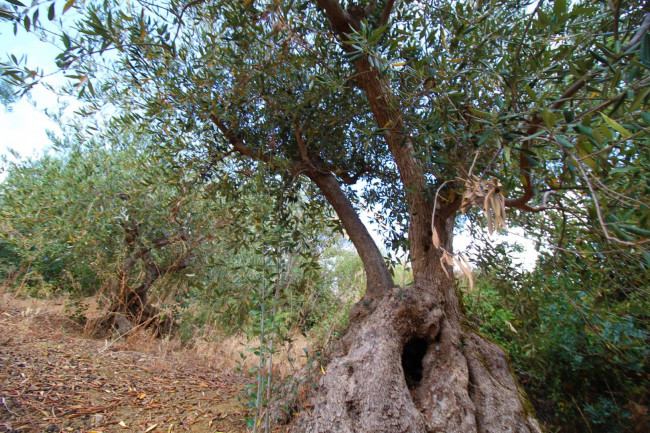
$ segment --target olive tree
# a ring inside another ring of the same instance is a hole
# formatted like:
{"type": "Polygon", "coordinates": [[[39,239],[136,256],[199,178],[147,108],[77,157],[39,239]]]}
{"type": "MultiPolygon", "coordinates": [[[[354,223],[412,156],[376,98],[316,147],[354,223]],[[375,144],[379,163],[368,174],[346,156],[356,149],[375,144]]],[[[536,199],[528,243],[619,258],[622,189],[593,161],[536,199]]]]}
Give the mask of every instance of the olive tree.
{"type": "Polygon", "coordinates": [[[158,329],[160,325],[171,325],[150,302],[151,290],[160,280],[183,271],[190,272],[196,261],[196,255],[208,244],[214,244],[213,232],[227,217],[221,214],[215,217],[213,201],[202,200],[206,188],[194,188],[191,175],[177,173],[174,179],[155,156],[142,154],[135,146],[123,143],[136,139],[146,141],[145,137],[123,135],[121,148],[110,148],[109,143],[98,144],[89,142],[69,145],[54,156],[47,155],[35,160],[21,160],[10,164],[0,191],[0,237],[6,246],[16,253],[14,273],[25,274],[27,283],[35,278],[41,279],[55,291],[72,292],[80,296],[92,295],[104,290],[111,301],[107,314],[102,320],[103,327],[112,327],[117,321],[128,327],[128,323],[150,325],[158,329]]]}
{"type": "Polygon", "coordinates": [[[311,410],[302,411],[293,424],[294,431],[339,432],[451,432],[540,431],[529,403],[513,377],[502,348],[482,336],[466,319],[452,274],[453,262],[469,275],[469,265],[451,249],[458,212],[481,208],[489,232],[506,225],[506,211],[514,220],[550,209],[565,211],[568,218],[584,218],[608,241],[640,253],[647,250],[647,191],[620,179],[627,169],[644,171],[650,118],[647,112],[650,13],[636,2],[496,1],[292,0],[195,1],[87,3],[77,11],[82,15],[74,29],[64,29],[59,64],[77,81],[74,89],[90,101],[88,111],[106,102],[127,110],[118,122],[145,126],[179,163],[208,168],[226,154],[250,161],[252,171],[264,165],[272,177],[283,175],[295,182],[311,181],[336,213],[363,262],[368,284],[363,299],[352,309],[349,328],[311,396],[311,410]],[[362,208],[375,209],[391,247],[408,251],[414,284],[400,288],[393,281],[387,262],[360,216],[362,208]]]}

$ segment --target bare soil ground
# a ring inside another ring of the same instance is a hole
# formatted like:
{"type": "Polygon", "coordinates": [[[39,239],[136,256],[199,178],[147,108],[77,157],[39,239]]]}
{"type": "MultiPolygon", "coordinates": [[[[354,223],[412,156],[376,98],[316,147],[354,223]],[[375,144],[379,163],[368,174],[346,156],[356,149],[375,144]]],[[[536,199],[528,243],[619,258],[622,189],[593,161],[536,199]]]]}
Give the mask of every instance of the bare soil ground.
{"type": "Polygon", "coordinates": [[[82,329],[66,318],[61,309],[33,308],[5,296],[0,302],[0,432],[102,432],[245,432],[244,409],[236,398],[248,378],[229,369],[216,369],[198,357],[192,357],[192,350],[160,354],[138,349],[138,342],[96,340],[85,338],[82,329]]]}

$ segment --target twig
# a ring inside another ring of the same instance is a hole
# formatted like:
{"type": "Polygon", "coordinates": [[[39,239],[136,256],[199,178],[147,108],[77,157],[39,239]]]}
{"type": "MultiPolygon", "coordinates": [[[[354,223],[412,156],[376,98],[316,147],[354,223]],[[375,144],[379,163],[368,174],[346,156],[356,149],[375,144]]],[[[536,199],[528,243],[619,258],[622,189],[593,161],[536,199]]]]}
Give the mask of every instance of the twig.
{"type": "Polygon", "coordinates": [[[515,60],[518,60],[522,48],[524,44],[524,41],[527,36],[529,30],[536,14],[543,4],[545,0],[540,0],[533,11],[530,15],[523,35],[521,39],[521,43],[518,45],[516,53],[514,57],[515,60]]]}
{"type": "Polygon", "coordinates": [[[649,131],[650,131],[650,126],[643,129],[616,142],[608,145],[587,155],[577,158],[581,161],[609,150],[613,148],[617,145],[621,143],[635,138],[649,131]]]}
{"type": "Polygon", "coordinates": [[[479,180],[482,180],[484,175],[489,171],[492,165],[496,159],[500,152],[495,152],[495,153],[490,161],[485,168],[482,175],[479,178],[479,180]]]}
{"type": "Polygon", "coordinates": [[[581,162],[575,156],[571,154],[571,158],[575,161],[588,187],[594,202],[594,204],[598,220],[604,235],[607,240],[617,242],[623,245],[638,247],[643,244],[650,243],[650,239],[647,239],[636,242],[631,242],[622,240],[614,236],[612,236],[607,228],[602,215],[602,212],[599,201],[588,175],[584,169],[581,162]]]}
{"type": "Polygon", "coordinates": [[[635,203],[643,207],[648,207],[648,204],[622,194],[610,188],[604,184],[601,180],[594,176],[592,177],[598,185],[604,190],[608,191],[611,196],[615,197],[625,202],[631,203],[635,203]]]}
{"type": "Polygon", "coordinates": [[[448,183],[455,182],[459,180],[460,179],[454,179],[452,180],[448,180],[442,183],[438,189],[437,188],[436,194],[434,200],[434,204],[431,221],[431,229],[432,233],[435,233],[435,227],[434,225],[436,212],[437,210],[437,201],[439,194],[440,190],[448,183]]]}
{"type": "Polygon", "coordinates": [[[1,400],[3,405],[8,412],[16,417],[19,417],[19,415],[11,410],[9,408],[7,405],[4,397],[3,396],[1,400]]]}
{"type": "Polygon", "coordinates": [[[480,149],[478,149],[475,155],[468,174],[468,178],[471,177],[475,164],[480,153],[480,149]]]}

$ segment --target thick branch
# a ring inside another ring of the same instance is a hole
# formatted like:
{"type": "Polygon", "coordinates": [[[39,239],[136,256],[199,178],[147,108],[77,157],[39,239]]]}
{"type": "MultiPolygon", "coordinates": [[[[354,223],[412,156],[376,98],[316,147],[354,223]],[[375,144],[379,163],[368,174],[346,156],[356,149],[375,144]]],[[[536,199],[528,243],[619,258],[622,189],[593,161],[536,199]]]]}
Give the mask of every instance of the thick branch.
{"type": "Polygon", "coordinates": [[[317,186],[334,209],[356,249],[363,263],[367,278],[367,286],[366,295],[371,299],[377,299],[379,295],[393,286],[393,282],[388,268],[379,249],[361,220],[349,199],[332,173],[322,170],[315,166],[310,158],[308,147],[303,138],[301,126],[294,124],[294,131],[304,166],[308,168],[304,172],[317,186]]]}
{"type": "MultiPolygon", "coordinates": [[[[430,207],[423,195],[426,185],[426,180],[419,161],[413,157],[414,149],[395,96],[382,79],[378,71],[370,65],[367,57],[363,57],[355,62],[359,86],[365,93],[377,125],[385,131],[384,136],[397,165],[403,183],[405,188],[411,214],[422,214],[426,212],[430,213],[430,207]]],[[[357,25],[343,9],[337,0],[317,0],[318,5],[324,9],[333,28],[343,42],[347,40],[347,33],[351,32],[357,25]]],[[[344,43],[342,47],[345,51],[351,49],[344,43]]]]}
{"type": "MultiPolygon", "coordinates": [[[[349,237],[356,249],[363,263],[367,278],[367,289],[366,296],[371,299],[377,299],[379,295],[392,287],[393,282],[388,268],[379,249],[348,198],[343,191],[332,173],[316,167],[310,157],[308,148],[302,136],[302,130],[300,125],[294,124],[294,131],[300,152],[301,161],[289,161],[288,167],[293,174],[303,173],[309,177],[317,186],[334,209],[349,237]]],[[[239,153],[250,158],[271,164],[273,160],[270,155],[255,151],[246,145],[216,116],[211,115],[210,118],[239,153]]]]}
{"type": "Polygon", "coordinates": [[[316,0],[318,7],[324,9],[336,33],[341,34],[349,33],[358,26],[358,23],[355,24],[353,19],[342,7],[338,0],[316,0]]]}
{"type": "MultiPolygon", "coordinates": [[[[527,204],[529,200],[533,198],[534,193],[530,162],[528,160],[526,151],[529,149],[530,145],[529,139],[524,143],[524,147],[520,152],[520,157],[519,161],[520,167],[520,171],[524,179],[523,184],[524,193],[520,197],[506,200],[505,206],[527,211],[534,209],[527,204]]],[[[534,135],[540,128],[542,120],[538,114],[534,115],[528,128],[525,135],[529,136],[534,135]]]]}
{"type": "MultiPolygon", "coordinates": [[[[420,275],[429,275],[431,260],[427,257],[431,252],[431,234],[430,225],[433,207],[425,194],[427,184],[421,164],[414,156],[415,150],[396,97],[378,71],[370,65],[368,58],[364,56],[354,62],[357,72],[356,78],[360,88],[364,91],[377,126],[384,130],[384,137],[398,169],[405,192],[410,215],[409,236],[409,244],[415,279],[420,275]]],[[[324,9],[333,29],[342,42],[342,49],[348,51],[352,49],[346,44],[348,35],[358,25],[342,8],[338,0],[317,0],[318,5],[324,9]]]]}
{"type": "Polygon", "coordinates": [[[222,120],[213,115],[210,115],[210,119],[219,129],[228,140],[237,152],[244,156],[260,161],[268,163],[271,163],[271,155],[259,151],[255,151],[248,146],[224,124],[222,120]]]}
{"type": "Polygon", "coordinates": [[[379,27],[383,26],[387,24],[394,5],[394,0],[387,0],[379,23],[379,27]]]}
{"type": "Polygon", "coordinates": [[[306,174],[318,187],[332,206],[361,258],[367,277],[367,290],[366,295],[372,299],[377,299],[394,285],[389,270],[379,249],[348,198],[341,188],[335,177],[330,173],[326,173],[311,169],[306,174]]]}

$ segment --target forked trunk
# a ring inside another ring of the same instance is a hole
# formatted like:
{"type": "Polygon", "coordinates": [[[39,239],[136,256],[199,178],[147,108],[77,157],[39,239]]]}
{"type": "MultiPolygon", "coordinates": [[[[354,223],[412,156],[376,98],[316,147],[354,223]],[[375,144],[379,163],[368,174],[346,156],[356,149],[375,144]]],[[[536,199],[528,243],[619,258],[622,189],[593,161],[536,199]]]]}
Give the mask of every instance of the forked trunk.
{"type": "MultiPolygon", "coordinates": [[[[419,266],[420,272],[427,268],[424,275],[415,275],[415,285],[389,290],[369,308],[355,308],[348,331],[319,381],[308,410],[303,410],[291,429],[295,433],[336,432],[344,433],[451,432],[541,432],[525,396],[513,377],[505,354],[501,348],[478,334],[470,325],[461,311],[454,282],[444,272],[436,252],[432,248],[427,256],[428,266],[419,266]]],[[[451,244],[451,222],[445,229],[444,235],[447,246],[451,244]]]]}
{"type": "Polygon", "coordinates": [[[150,304],[148,298],[149,291],[160,275],[160,271],[153,261],[146,254],[144,278],[142,282],[135,287],[131,287],[129,282],[135,261],[129,259],[123,268],[118,273],[118,290],[107,313],[98,322],[96,332],[101,333],[112,329],[121,335],[127,334],[136,327],[149,328],[158,336],[169,334],[173,326],[173,321],[156,307],[150,304]]]}
{"type": "Polygon", "coordinates": [[[149,304],[148,297],[148,292],[154,281],[147,279],[136,287],[131,287],[128,283],[128,278],[120,271],[119,289],[117,294],[113,301],[112,305],[109,311],[113,313],[123,314],[127,316],[131,322],[137,325],[146,323],[152,319],[158,312],[154,307],[149,304]]]}

